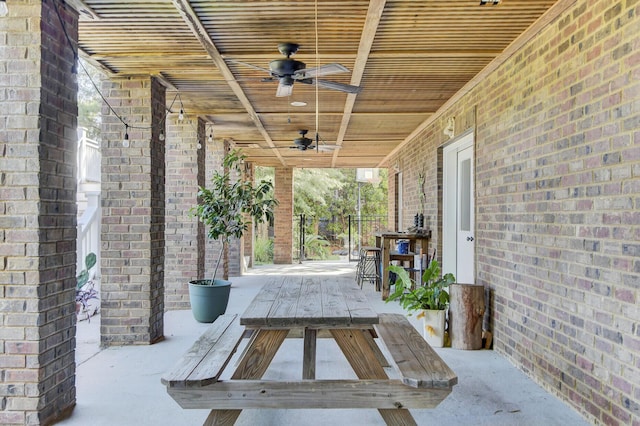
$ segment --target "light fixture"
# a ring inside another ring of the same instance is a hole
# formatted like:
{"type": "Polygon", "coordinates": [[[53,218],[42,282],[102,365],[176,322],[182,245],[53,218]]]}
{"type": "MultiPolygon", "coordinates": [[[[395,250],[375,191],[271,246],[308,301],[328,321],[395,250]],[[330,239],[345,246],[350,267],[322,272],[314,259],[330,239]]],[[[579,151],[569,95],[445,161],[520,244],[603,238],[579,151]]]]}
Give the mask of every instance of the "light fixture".
{"type": "Polygon", "coordinates": [[[130,146],[129,139],[128,130],[128,126],[129,125],[125,124],[126,128],[125,129],[125,133],[124,138],[122,142],[122,144],[124,148],[128,148],[130,146]]]}
{"type": "Polygon", "coordinates": [[[8,7],[6,1],[7,0],[0,0],[0,17],[3,17],[8,15],[8,7]]]}
{"type": "Polygon", "coordinates": [[[496,5],[500,3],[500,0],[480,0],[480,5],[484,5],[489,4],[496,5]]]}
{"type": "Polygon", "coordinates": [[[455,131],[455,117],[450,117],[447,119],[447,123],[443,133],[450,138],[454,137],[455,131]]]}
{"type": "Polygon", "coordinates": [[[307,103],[302,101],[293,101],[292,103],[291,101],[291,106],[298,107],[302,107],[307,105],[307,103]]]}
{"type": "Polygon", "coordinates": [[[181,107],[178,117],[178,119],[180,122],[184,120],[184,112],[182,108],[181,107]]]}

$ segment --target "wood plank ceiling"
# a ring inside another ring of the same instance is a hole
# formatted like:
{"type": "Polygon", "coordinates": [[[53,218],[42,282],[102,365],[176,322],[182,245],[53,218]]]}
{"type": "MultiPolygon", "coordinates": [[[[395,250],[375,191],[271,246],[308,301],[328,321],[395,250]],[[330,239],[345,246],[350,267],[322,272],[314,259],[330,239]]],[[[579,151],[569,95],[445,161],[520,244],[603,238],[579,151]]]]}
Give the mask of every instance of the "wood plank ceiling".
{"type": "Polygon", "coordinates": [[[79,45],[84,55],[118,76],[149,74],[161,77],[170,87],[167,98],[170,103],[177,92],[188,117],[200,116],[209,121],[215,140],[232,139],[256,164],[270,166],[305,167],[377,167],[384,158],[547,11],[558,0],[503,0],[497,5],[480,5],[478,0],[289,0],[275,1],[251,0],[69,0],[80,10],[79,45]],[[284,58],[277,49],[280,42],[295,42],[301,46],[294,58],[312,67],[332,63],[343,64],[350,71],[318,77],[325,80],[358,86],[362,89],[357,95],[296,82],[289,97],[276,97],[277,80],[265,81],[270,60],[284,58]],[[314,138],[317,129],[322,145],[338,145],[339,149],[324,151],[290,149],[300,129],[309,129],[309,137],[314,138]],[[304,102],[306,106],[292,106],[291,102],[304,102]]]}

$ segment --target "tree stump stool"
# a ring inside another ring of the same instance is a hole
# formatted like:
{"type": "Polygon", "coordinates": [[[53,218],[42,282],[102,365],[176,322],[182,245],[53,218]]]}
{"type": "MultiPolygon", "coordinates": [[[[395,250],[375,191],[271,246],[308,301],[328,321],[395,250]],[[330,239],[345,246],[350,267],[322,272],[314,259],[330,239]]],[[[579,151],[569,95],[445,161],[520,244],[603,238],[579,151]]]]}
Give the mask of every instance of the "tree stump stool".
{"type": "Polygon", "coordinates": [[[452,348],[470,350],[482,349],[482,321],[485,309],[484,298],[484,285],[460,284],[456,283],[449,286],[450,299],[449,314],[449,334],[451,341],[452,348]]]}

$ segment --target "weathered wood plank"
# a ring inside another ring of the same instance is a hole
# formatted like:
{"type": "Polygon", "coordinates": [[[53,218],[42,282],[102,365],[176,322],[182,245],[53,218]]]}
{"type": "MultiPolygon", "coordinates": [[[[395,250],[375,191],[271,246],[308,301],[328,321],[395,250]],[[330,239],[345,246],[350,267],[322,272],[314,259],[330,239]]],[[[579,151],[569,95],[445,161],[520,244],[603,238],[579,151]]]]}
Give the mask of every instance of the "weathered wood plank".
{"type": "Polygon", "coordinates": [[[297,308],[301,294],[302,280],[302,276],[285,276],[279,291],[278,296],[273,302],[267,317],[267,325],[271,327],[290,327],[300,325],[296,317],[297,308]]]}
{"type": "Polygon", "coordinates": [[[315,379],[316,367],[316,352],[317,334],[317,330],[307,328],[304,330],[303,361],[303,365],[302,378],[305,379],[311,380],[315,379]]]}
{"type": "MultiPolygon", "coordinates": [[[[359,330],[332,330],[334,337],[356,374],[361,379],[383,379],[388,377],[382,366],[368,344],[363,331],[359,330]]],[[[393,413],[386,413],[390,409],[380,406],[376,407],[382,416],[389,425],[411,425],[415,423],[412,415],[401,402],[395,401],[393,413]]]]}
{"type": "MultiPolygon", "coordinates": [[[[253,334],[251,340],[239,363],[231,377],[233,379],[257,379],[262,377],[285,338],[288,333],[287,330],[261,330],[253,334]]],[[[229,407],[225,407],[218,405],[209,405],[205,408],[217,407],[210,412],[207,420],[212,419],[220,420],[224,424],[233,424],[241,412],[241,408],[249,408],[245,406],[229,407]]]]}
{"type": "Polygon", "coordinates": [[[346,330],[342,329],[330,330],[334,338],[358,377],[362,379],[374,379],[387,378],[386,373],[368,343],[363,331],[358,329],[346,330]]]}
{"type": "Polygon", "coordinates": [[[254,327],[259,326],[263,326],[267,324],[267,318],[274,302],[279,297],[280,287],[282,286],[283,282],[282,278],[270,277],[258,293],[242,315],[240,319],[240,324],[254,327]]]}
{"type": "Polygon", "coordinates": [[[173,368],[161,378],[162,383],[169,386],[183,386],[204,385],[217,380],[237,348],[242,338],[244,331],[244,327],[240,326],[236,320],[237,314],[227,314],[219,316],[215,321],[180,359],[173,368]]]}
{"type": "Polygon", "coordinates": [[[379,412],[383,418],[386,424],[390,426],[417,426],[416,422],[412,415],[406,410],[401,410],[379,409],[379,412]]]}
{"type": "Polygon", "coordinates": [[[321,284],[322,288],[322,315],[326,324],[330,325],[343,326],[351,324],[351,317],[344,295],[343,288],[338,285],[335,281],[323,280],[321,284]]]}
{"type": "Polygon", "coordinates": [[[289,381],[255,380],[236,380],[222,381],[200,388],[174,388],[168,389],[169,394],[185,409],[208,409],[212,407],[224,410],[259,408],[282,408],[295,409],[318,408],[379,408],[396,410],[401,407],[409,409],[416,408],[434,408],[451,393],[451,389],[420,389],[407,386],[399,380],[363,380],[354,379],[350,380],[317,380],[311,382],[307,380],[289,381]]]}
{"type": "Polygon", "coordinates": [[[319,319],[323,318],[322,305],[322,299],[321,295],[322,291],[322,280],[317,277],[310,277],[304,277],[301,286],[300,300],[298,302],[297,307],[296,316],[300,321],[305,323],[312,318],[319,319]]]}
{"type": "Polygon", "coordinates": [[[415,329],[403,315],[397,314],[380,314],[380,323],[374,326],[378,335],[389,351],[402,377],[403,382],[410,386],[421,388],[450,388],[457,383],[457,376],[415,329]]]}
{"type": "Polygon", "coordinates": [[[378,323],[378,315],[371,307],[364,292],[350,279],[343,278],[336,280],[336,285],[339,286],[342,292],[350,314],[352,324],[356,325],[361,324],[365,324],[369,325],[378,323]]]}
{"type": "Polygon", "coordinates": [[[231,378],[234,379],[254,379],[261,378],[284,340],[288,334],[288,330],[259,330],[252,339],[250,347],[246,351],[239,363],[231,378]]]}
{"type": "Polygon", "coordinates": [[[230,426],[234,425],[242,410],[211,410],[211,411],[207,418],[203,424],[203,426],[230,426]]]}
{"type": "Polygon", "coordinates": [[[366,297],[352,280],[340,277],[331,280],[321,279],[317,277],[302,277],[286,276],[277,281],[267,282],[243,314],[240,320],[240,324],[254,328],[264,327],[271,328],[290,328],[299,327],[328,328],[333,327],[348,328],[354,326],[360,328],[370,326],[378,321],[376,312],[371,308],[366,297]]]}

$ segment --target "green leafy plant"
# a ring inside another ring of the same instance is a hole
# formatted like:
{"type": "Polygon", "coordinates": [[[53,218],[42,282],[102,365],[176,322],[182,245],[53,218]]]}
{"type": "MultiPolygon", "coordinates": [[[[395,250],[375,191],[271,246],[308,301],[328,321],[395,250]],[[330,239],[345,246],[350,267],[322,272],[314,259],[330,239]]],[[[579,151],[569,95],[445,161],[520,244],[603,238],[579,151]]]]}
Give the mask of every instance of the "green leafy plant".
{"type": "Polygon", "coordinates": [[[399,266],[393,265],[389,265],[389,270],[397,275],[394,292],[388,297],[387,302],[395,300],[398,300],[401,306],[411,314],[413,311],[422,310],[442,310],[447,308],[449,301],[449,295],[445,288],[456,281],[453,274],[448,273],[443,276],[440,275],[440,267],[437,261],[434,259],[424,271],[422,277],[422,285],[416,285],[415,281],[410,277],[408,271],[399,266]]]}
{"type": "Polygon", "coordinates": [[[256,238],[254,245],[254,254],[256,263],[273,263],[274,251],[274,243],[273,239],[269,238],[256,238]]]}
{"type": "MultiPolygon", "coordinates": [[[[255,224],[267,221],[273,224],[274,210],[278,203],[272,196],[273,190],[273,183],[262,179],[255,187],[252,182],[234,178],[241,175],[241,166],[244,162],[245,156],[241,154],[239,150],[232,150],[223,158],[223,170],[215,172],[211,180],[211,188],[199,187],[198,196],[198,204],[190,210],[196,217],[208,227],[208,237],[221,242],[224,248],[231,238],[241,238],[251,222],[255,224]]],[[[210,284],[214,282],[224,250],[220,250],[220,254],[217,261],[210,284]]]]}
{"type": "Polygon", "coordinates": [[[95,265],[97,261],[97,257],[95,253],[89,253],[85,258],[85,267],[76,278],[77,279],[76,286],[76,303],[80,304],[82,311],[87,312],[89,301],[93,299],[98,299],[98,293],[95,288],[95,284],[90,275],[91,270],[95,265]]]}

